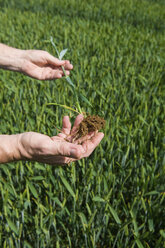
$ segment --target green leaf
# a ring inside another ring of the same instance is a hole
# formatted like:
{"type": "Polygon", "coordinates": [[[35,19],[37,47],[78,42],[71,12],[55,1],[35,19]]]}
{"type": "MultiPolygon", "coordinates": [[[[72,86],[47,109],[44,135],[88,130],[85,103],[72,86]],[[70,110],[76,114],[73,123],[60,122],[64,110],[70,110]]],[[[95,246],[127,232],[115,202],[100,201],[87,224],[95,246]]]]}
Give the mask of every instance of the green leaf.
{"type": "Polygon", "coordinates": [[[157,191],[153,191],[146,193],[145,196],[150,195],[161,194],[157,191]]]}
{"type": "Polygon", "coordinates": [[[75,86],[69,76],[66,76],[65,78],[68,83],[74,88],[75,88],[75,86]]]}
{"type": "Polygon", "coordinates": [[[153,219],[149,219],[148,222],[150,232],[153,232],[154,230],[153,219]]]}
{"type": "Polygon", "coordinates": [[[31,182],[27,182],[28,185],[30,190],[36,199],[38,196],[37,192],[35,188],[31,182]]]}
{"type": "Polygon", "coordinates": [[[80,95],[79,93],[80,97],[82,100],[83,101],[88,104],[88,105],[92,107],[92,105],[86,97],[80,93],[80,95]]]}
{"type": "Polygon", "coordinates": [[[160,230],[161,237],[162,236],[165,240],[165,231],[164,230],[160,230]]]}
{"type": "Polygon", "coordinates": [[[139,248],[144,248],[144,247],[139,239],[138,240],[137,238],[136,243],[139,248]]]}
{"type": "Polygon", "coordinates": [[[90,228],[90,226],[93,222],[95,216],[97,212],[97,208],[92,215],[89,221],[88,225],[90,228]]]}
{"type": "Polygon", "coordinates": [[[46,169],[44,166],[44,165],[36,163],[35,165],[35,169],[36,167],[37,169],[45,171],[46,169]]]}
{"type": "Polygon", "coordinates": [[[117,224],[121,224],[121,220],[119,218],[117,212],[114,210],[115,209],[110,206],[109,207],[110,211],[115,220],[117,224]]]}
{"type": "Polygon", "coordinates": [[[38,181],[46,179],[42,176],[35,176],[30,179],[36,181],[38,181]]]}
{"type": "MultiPolygon", "coordinates": [[[[134,231],[137,238],[139,236],[138,227],[136,220],[136,218],[135,214],[133,210],[130,210],[130,214],[132,218],[132,223],[134,227],[134,231]]],[[[136,203],[136,200],[135,201],[136,203]]]]}
{"type": "Polygon", "coordinates": [[[75,194],[72,189],[70,185],[67,181],[63,176],[60,176],[61,179],[66,188],[72,196],[74,198],[75,198],[75,194]]]}
{"type": "Polygon", "coordinates": [[[66,53],[68,49],[65,49],[61,51],[59,55],[59,59],[62,60],[62,59],[66,53]]]}
{"type": "Polygon", "coordinates": [[[140,121],[148,126],[148,124],[144,118],[140,115],[138,115],[138,116],[140,120],[140,121]]]}
{"type": "Polygon", "coordinates": [[[59,205],[62,209],[63,207],[63,206],[59,199],[56,197],[52,199],[58,204],[56,205],[59,205]]]}
{"type": "Polygon", "coordinates": [[[95,198],[94,196],[92,200],[96,202],[104,202],[106,201],[102,198],[98,196],[95,196],[95,198]]]}
{"type": "Polygon", "coordinates": [[[32,248],[32,246],[26,241],[24,241],[24,246],[27,248],[32,248]]]}
{"type": "Polygon", "coordinates": [[[54,42],[53,41],[53,37],[51,35],[50,40],[51,43],[55,49],[56,52],[59,58],[60,55],[59,52],[54,42]]]}
{"type": "Polygon", "coordinates": [[[18,233],[19,233],[17,228],[15,224],[13,223],[11,219],[7,218],[7,222],[12,231],[16,232],[14,233],[18,235],[18,233]]]}
{"type": "Polygon", "coordinates": [[[54,105],[62,107],[77,113],[80,113],[78,111],[68,106],[56,103],[47,103],[47,105],[54,105]]]}
{"type": "Polygon", "coordinates": [[[84,224],[87,224],[87,220],[84,214],[85,213],[80,212],[80,213],[77,214],[79,215],[81,219],[84,224]]]}
{"type": "Polygon", "coordinates": [[[84,214],[84,213],[81,212],[79,213],[78,214],[81,220],[81,222],[83,226],[84,230],[86,230],[87,222],[87,220],[84,214]]]}

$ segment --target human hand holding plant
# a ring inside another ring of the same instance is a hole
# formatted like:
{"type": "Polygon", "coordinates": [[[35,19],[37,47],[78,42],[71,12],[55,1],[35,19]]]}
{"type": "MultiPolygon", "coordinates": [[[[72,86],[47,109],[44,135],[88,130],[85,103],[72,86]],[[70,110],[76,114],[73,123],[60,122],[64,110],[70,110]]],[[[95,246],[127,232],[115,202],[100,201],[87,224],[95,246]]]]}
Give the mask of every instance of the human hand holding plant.
{"type": "Polygon", "coordinates": [[[53,56],[47,52],[46,51],[38,50],[23,50],[14,48],[0,43],[0,68],[1,68],[9,70],[21,72],[29,76],[30,77],[35,78],[41,80],[49,80],[61,78],[62,76],[71,74],[70,73],[70,69],[71,71],[73,69],[73,65],[67,60],[61,60],[53,56]],[[62,66],[65,70],[65,74],[62,68],[62,66]]]}
{"type": "Polygon", "coordinates": [[[83,115],[78,115],[75,120],[73,128],[71,130],[71,124],[68,116],[64,116],[63,120],[63,124],[61,132],[56,136],[50,137],[46,135],[34,132],[28,132],[15,135],[0,135],[0,163],[4,163],[9,162],[21,160],[37,161],[38,162],[45,163],[53,165],[59,164],[60,165],[69,163],[89,156],[101,141],[104,135],[103,133],[92,132],[84,137],[77,140],[74,144],[72,139],[79,125],[83,119],[83,115]]]}
{"type": "Polygon", "coordinates": [[[20,134],[19,140],[18,144],[20,157],[16,160],[23,159],[32,161],[36,161],[40,162],[54,165],[59,164],[67,164],[74,161],[79,160],[90,155],[100,142],[105,134],[101,133],[92,132],[74,143],[66,141],[67,137],[69,136],[72,142],[72,137],[75,133],[80,123],[83,119],[83,115],[78,115],[75,120],[73,128],[71,130],[71,124],[68,116],[64,116],[63,120],[63,124],[61,132],[57,136],[49,137],[49,136],[33,132],[31,132],[20,134]]]}
{"type": "Polygon", "coordinates": [[[52,55],[45,51],[37,50],[27,50],[24,55],[24,63],[22,68],[22,72],[27,75],[34,78],[41,80],[49,80],[61,78],[64,74],[64,73],[61,66],[63,66],[64,69],[65,67],[66,75],[70,75],[70,70],[73,69],[73,65],[67,60],[60,60],[52,55]]]}

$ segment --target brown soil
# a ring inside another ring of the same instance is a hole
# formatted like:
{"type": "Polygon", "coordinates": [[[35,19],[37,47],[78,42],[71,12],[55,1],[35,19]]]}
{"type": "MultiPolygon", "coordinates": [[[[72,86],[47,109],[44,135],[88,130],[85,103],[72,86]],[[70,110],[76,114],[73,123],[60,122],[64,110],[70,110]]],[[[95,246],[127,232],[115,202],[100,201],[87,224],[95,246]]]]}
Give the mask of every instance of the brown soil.
{"type": "Polygon", "coordinates": [[[78,131],[76,132],[76,136],[75,138],[76,140],[88,134],[88,133],[102,129],[105,127],[105,120],[102,118],[96,115],[97,116],[93,115],[94,116],[88,115],[87,117],[83,119],[83,120],[80,124],[78,128],[78,131]]]}

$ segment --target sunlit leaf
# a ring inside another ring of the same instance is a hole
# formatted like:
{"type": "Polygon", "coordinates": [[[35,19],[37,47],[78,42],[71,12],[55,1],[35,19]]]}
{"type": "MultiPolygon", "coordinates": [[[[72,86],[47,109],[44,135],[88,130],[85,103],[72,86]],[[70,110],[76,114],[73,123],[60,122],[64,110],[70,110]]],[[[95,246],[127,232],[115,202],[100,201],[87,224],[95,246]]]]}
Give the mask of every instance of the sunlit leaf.
{"type": "Polygon", "coordinates": [[[109,206],[110,211],[115,220],[117,224],[121,224],[121,220],[119,218],[117,213],[113,207],[111,206],[109,206]]]}
{"type": "Polygon", "coordinates": [[[83,102],[87,103],[88,105],[92,107],[92,105],[86,97],[80,93],[80,98],[81,98],[83,102]]]}
{"type": "Polygon", "coordinates": [[[74,198],[75,198],[75,194],[72,189],[70,185],[67,181],[63,176],[60,176],[61,179],[66,188],[72,196],[74,198]]]}
{"type": "Polygon", "coordinates": [[[14,233],[18,235],[18,230],[16,226],[12,220],[8,217],[7,220],[7,222],[12,231],[16,232],[14,233]]]}
{"type": "Polygon", "coordinates": [[[104,202],[106,201],[102,198],[98,196],[95,196],[95,198],[94,196],[92,200],[96,202],[104,202]]]}
{"type": "Polygon", "coordinates": [[[66,53],[68,49],[65,49],[61,51],[59,55],[59,59],[62,60],[62,59],[66,53]]]}
{"type": "Polygon", "coordinates": [[[34,186],[31,182],[27,182],[28,186],[29,186],[30,190],[34,196],[35,197],[37,198],[38,196],[37,192],[34,186]]]}
{"type": "Polygon", "coordinates": [[[139,239],[138,240],[137,238],[136,243],[138,247],[139,248],[144,248],[144,247],[139,239]]]}
{"type": "Polygon", "coordinates": [[[74,89],[75,87],[75,86],[69,76],[68,76],[64,78],[66,79],[66,80],[74,89]]]}

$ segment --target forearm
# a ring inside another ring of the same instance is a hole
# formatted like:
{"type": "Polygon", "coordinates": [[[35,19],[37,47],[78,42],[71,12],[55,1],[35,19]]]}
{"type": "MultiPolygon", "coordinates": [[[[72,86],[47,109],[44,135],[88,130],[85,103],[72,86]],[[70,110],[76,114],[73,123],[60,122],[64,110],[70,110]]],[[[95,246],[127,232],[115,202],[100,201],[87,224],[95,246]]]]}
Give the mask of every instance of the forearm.
{"type": "Polygon", "coordinates": [[[0,43],[0,68],[1,68],[9,70],[17,71],[21,72],[22,70],[23,65],[24,61],[24,56],[25,50],[22,50],[10,47],[4,44],[0,43]]]}
{"type": "Polygon", "coordinates": [[[19,160],[21,159],[21,155],[19,147],[19,139],[20,134],[16,134],[18,135],[0,135],[0,163],[5,163],[19,160]]]}

